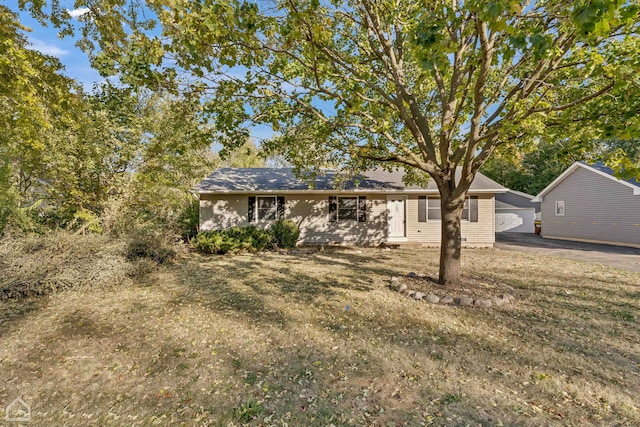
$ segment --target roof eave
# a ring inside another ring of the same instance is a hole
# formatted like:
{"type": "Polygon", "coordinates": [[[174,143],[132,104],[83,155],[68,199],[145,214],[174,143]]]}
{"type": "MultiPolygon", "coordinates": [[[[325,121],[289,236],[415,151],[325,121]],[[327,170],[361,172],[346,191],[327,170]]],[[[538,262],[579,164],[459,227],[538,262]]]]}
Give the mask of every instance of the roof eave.
{"type": "Polygon", "coordinates": [[[568,176],[580,167],[621,184],[630,188],[633,190],[633,195],[640,195],[640,187],[619,179],[614,176],[601,171],[581,162],[575,162],[546,187],[531,201],[534,202],[542,202],[544,196],[568,176]]]}
{"type": "MultiPolygon", "coordinates": [[[[223,194],[227,195],[236,194],[324,194],[347,193],[366,193],[389,194],[425,194],[423,193],[439,194],[438,189],[413,189],[391,190],[358,189],[338,190],[265,190],[256,189],[246,190],[210,190],[194,189],[199,194],[223,194]]],[[[507,189],[480,189],[476,190],[469,190],[468,194],[486,194],[505,193],[507,189]]]]}

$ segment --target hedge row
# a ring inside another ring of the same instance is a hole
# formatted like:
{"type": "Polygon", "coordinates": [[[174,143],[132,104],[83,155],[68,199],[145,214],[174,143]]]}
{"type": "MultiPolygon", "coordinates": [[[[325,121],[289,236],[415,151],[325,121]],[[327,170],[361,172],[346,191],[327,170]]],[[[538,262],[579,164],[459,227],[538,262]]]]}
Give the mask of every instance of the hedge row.
{"type": "Polygon", "coordinates": [[[219,254],[234,253],[248,251],[260,251],[277,248],[291,248],[295,246],[300,232],[298,227],[292,220],[279,220],[274,222],[269,229],[263,229],[255,226],[235,227],[225,230],[219,230],[200,232],[192,242],[193,246],[200,252],[210,254],[219,254]]]}

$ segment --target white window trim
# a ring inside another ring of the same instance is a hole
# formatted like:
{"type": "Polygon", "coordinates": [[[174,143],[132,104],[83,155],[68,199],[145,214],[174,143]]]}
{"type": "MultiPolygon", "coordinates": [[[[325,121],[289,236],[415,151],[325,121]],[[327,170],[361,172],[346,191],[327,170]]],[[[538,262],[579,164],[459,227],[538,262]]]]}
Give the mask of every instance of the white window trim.
{"type": "Polygon", "coordinates": [[[257,222],[263,222],[276,221],[278,218],[278,196],[272,195],[265,195],[261,196],[257,195],[256,199],[254,211],[254,220],[257,222]],[[268,198],[274,199],[274,203],[275,211],[274,219],[270,219],[260,218],[259,215],[260,210],[259,207],[259,199],[266,199],[268,198]]]}
{"type": "MultiPolygon", "coordinates": [[[[438,223],[443,221],[440,219],[430,219],[429,216],[429,211],[432,210],[436,210],[434,209],[430,209],[429,206],[429,200],[441,200],[441,198],[439,197],[431,197],[427,196],[426,201],[427,206],[426,207],[426,218],[427,222],[434,222],[438,223]]],[[[470,222],[469,219],[470,200],[471,196],[467,196],[466,195],[464,204],[465,203],[467,211],[467,219],[461,218],[461,222],[470,222]]],[[[465,209],[463,206],[463,210],[465,209]]]]}
{"type": "Polygon", "coordinates": [[[344,196],[337,196],[336,201],[336,222],[345,221],[351,221],[358,222],[359,215],[360,211],[360,196],[354,195],[346,195],[344,196]],[[340,218],[340,199],[351,199],[356,198],[356,213],[355,218],[340,218]]]}
{"type": "Polygon", "coordinates": [[[564,200],[557,200],[559,201],[555,201],[555,216],[565,216],[565,209],[566,209],[564,200]]]}

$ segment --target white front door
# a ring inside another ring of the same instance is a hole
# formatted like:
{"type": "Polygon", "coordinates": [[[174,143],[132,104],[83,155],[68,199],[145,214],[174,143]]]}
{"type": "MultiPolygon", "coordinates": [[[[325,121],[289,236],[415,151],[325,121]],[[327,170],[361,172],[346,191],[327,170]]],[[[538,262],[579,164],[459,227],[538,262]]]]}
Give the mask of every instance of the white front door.
{"type": "Polygon", "coordinates": [[[389,238],[405,238],[405,204],[406,198],[401,196],[389,196],[387,200],[388,220],[388,233],[389,238]]]}

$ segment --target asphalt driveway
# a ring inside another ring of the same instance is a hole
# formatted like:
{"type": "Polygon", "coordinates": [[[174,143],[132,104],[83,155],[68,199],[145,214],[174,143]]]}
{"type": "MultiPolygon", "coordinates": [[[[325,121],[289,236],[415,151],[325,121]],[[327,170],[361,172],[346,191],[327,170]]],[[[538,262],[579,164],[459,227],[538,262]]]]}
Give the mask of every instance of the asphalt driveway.
{"type": "Polygon", "coordinates": [[[503,250],[512,250],[535,253],[596,263],[636,272],[640,272],[640,249],[618,246],[547,239],[534,234],[520,233],[506,233],[496,233],[496,239],[495,248],[503,250]]]}

